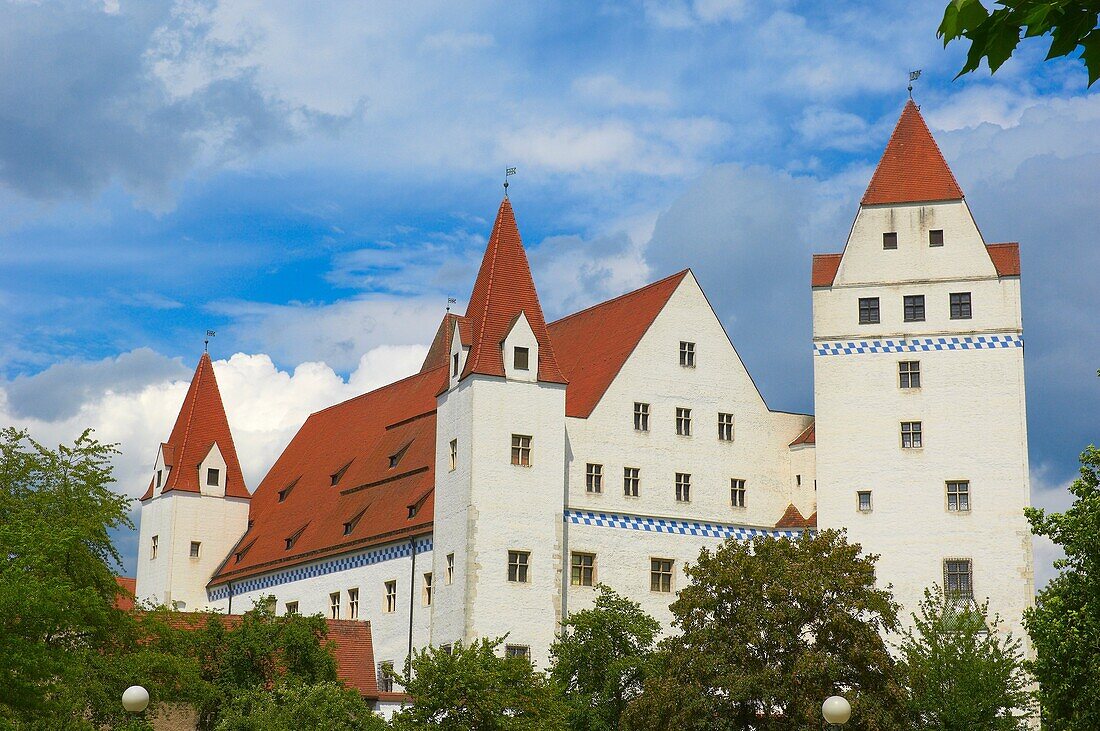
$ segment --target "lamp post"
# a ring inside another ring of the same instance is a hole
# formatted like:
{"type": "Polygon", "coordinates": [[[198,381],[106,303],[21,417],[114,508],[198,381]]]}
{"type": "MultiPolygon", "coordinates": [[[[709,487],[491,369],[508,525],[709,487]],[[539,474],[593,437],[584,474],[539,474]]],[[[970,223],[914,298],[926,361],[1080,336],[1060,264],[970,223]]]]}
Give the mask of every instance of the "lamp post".
{"type": "Polygon", "coordinates": [[[135,685],[127,688],[122,695],[122,704],[125,710],[131,713],[141,713],[147,708],[150,699],[148,691],[143,687],[139,685],[135,685]]]}
{"type": "Polygon", "coordinates": [[[851,713],[851,707],[848,701],[844,697],[835,695],[826,699],[822,705],[822,715],[824,719],[830,726],[835,725],[840,726],[846,723],[850,719],[851,713]]]}

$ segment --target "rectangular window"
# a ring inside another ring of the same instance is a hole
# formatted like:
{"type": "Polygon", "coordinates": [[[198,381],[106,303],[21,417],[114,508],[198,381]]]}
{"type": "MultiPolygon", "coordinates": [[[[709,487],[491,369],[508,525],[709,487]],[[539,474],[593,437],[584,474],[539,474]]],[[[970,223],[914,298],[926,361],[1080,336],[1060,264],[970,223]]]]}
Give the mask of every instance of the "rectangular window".
{"type": "Polygon", "coordinates": [[[950,293],[950,319],[972,319],[971,293],[965,292],[963,293],[950,293]]]}
{"type": "Polygon", "coordinates": [[[218,486],[219,484],[220,473],[219,469],[212,468],[208,468],[206,482],[207,486],[218,486]]]}
{"type": "Polygon", "coordinates": [[[879,298],[875,297],[869,298],[859,298],[859,324],[876,324],[880,322],[880,315],[879,298]]]}
{"type": "Polygon", "coordinates": [[[515,645],[509,644],[505,646],[505,656],[508,658],[521,658],[530,660],[530,647],[523,645],[515,645]]]}
{"type": "Polygon", "coordinates": [[[330,619],[340,619],[340,604],[341,596],[340,592],[335,592],[330,594],[330,619]]]}
{"type": "Polygon", "coordinates": [[[452,375],[457,376],[459,372],[460,354],[461,353],[455,352],[452,357],[452,375]]]}
{"type": "Polygon", "coordinates": [[[588,463],[586,470],[586,491],[589,493],[602,493],[603,464],[588,463]]]}
{"type": "Polygon", "coordinates": [[[151,539],[151,550],[150,559],[156,559],[158,551],[159,535],[154,535],[151,539]]]}
{"type": "Polygon", "coordinates": [[[634,427],[636,431],[645,432],[649,432],[649,424],[650,406],[648,403],[634,402],[634,427]]]}
{"type": "Polygon", "coordinates": [[[903,297],[904,322],[917,322],[925,320],[925,300],[924,295],[911,295],[903,297]]]}
{"type": "Polygon", "coordinates": [[[640,469],[635,467],[624,467],[624,495],[628,497],[638,497],[639,492],[640,474],[640,469]]]}
{"type": "Polygon", "coordinates": [[[378,689],[383,692],[393,692],[394,684],[393,678],[394,664],[392,661],[382,661],[379,666],[377,685],[378,689]]]}
{"type": "Polygon", "coordinates": [[[683,367],[689,367],[693,368],[696,364],[695,359],[695,342],[680,341],[680,365],[683,367]]]}
{"type": "Polygon", "coordinates": [[[718,439],[721,441],[733,441],[733,415],[729,413],[718,413],[718,439]]]}
{"type": "Polygon", "coordinates": [[[731,478],[731,506],[744,509],[746,496],[746,483],[744,479],[731,478]]]}
{"type": "Polygon", "coordinates": [[[929,230],[929,247],[939,247],[944,245],[944,230],[929,230]]]}
{"type": "Polygon", "coordinates": [[[968,559],[949,559],[944,561],[944,574],[945,592],[948,598],[955,600],[973,600],[972,562],[968,559]]]}
{"type": "Polygon", "coordinates": [[[529,561],[530,553],[523,551],[508,551],[508,581],[519,583],[529,583],[529,561]]]}
{"type": "Polygon", "coordinates": [[[920,388],[921,384],[920,375],[920,361],[901,361],[899,364],[899,386],[904,389],[915,388],[920,388]]]}
{"type": "Polygon", "coordinates": [[[432,605],[433,597],[433,574],[429,572],[423,575],[423,582],[422,605],[426,607],[432,605]]]}
{"type": "Polygon", "coordinates": [[[156,474],[156,487],[159,489],[162,485],[162,476],[163,470],[158,470],[156,474]]]}
{"type": "Polygon", "coordinates": [[[354,620],[358,619],[359,615],[359,588],[352,588],[347,591],[348,599],[348,618],[354,620]]]}
{"type": "Polygon", "coordinates": [[[691,409],[687,408],[677,407],[676,412],[676,431],[677,435],[686,436],[691,436],[691,409]]]}
{"type": "Polygon", "coordinates": [[[870,512],[872,509],[872,495],[871,491],[858,491],[857,496],[858,510],[861,512],[870,512]]]}
{"type": "Polygon", "coordinates": [[[657,592],[668,593],[672,592],[672,584],[674,560],[661,558],[651,558],[651,591],[657,592]]]}
{"type": "Polygon", "coordinates": [[[511,464],[522,466],[530,466],[531,462],[531,436],[513,434],[511,441],[511,464]]]}
{"type": "Polygon", "coordinates": [[[397,580],[385,581],[384,588],[384,612],[388,613],[392,613],[396,612],[397,604],[397,580]]]}
{"type": "Polygon", "coordinates": [[[455,558],[454,553],[451,553],[446,556],[446,567],[445,580],[447,585],[451,585],[453,581],[455,558]]]}
{"type": "Polygon", "coordinates": [[[457,439],[451,439],[449,447],[449,467],[450,471],[454,471],[457,466],[457,439]]]}
{"type": "Polygon", "coordinates": [[[571,586],[585,586],[589,587],[594,586],[594,568],[595,554],[573,552],[571,555],[571,586]]]}
{"type": "Polygon", "coordinates": [[[529,371],[529,349],[525,347],[514,347],[514,369],[516,370],[529,371]]]}
{"type": "Polygon", "coordinates": [[[882,234],[883,246],[883,250],[896,250],[898,247],[898,236],[896,232],[885,232],[882,234]]]}
{"type": "Polygon", "coordinates": [[[970,494],[968,481],[949,481],[946,483],[947,501],[947,510],[957,512],[970,512],[970,494]]]}
{"type": "Polygon", "coordinates": [[[913,422],[901,422],[901,434],[902,448],[922,448],[922,423],[918,421],[913,422]]]}
{"type": "Polygon", "coordinates": [[[285,606],[285,615],[299,615],[299,603],[296,601],[293,602],[287,602],[285,606]]]}
{"type": "Polygon", "coordinates": [[[199,558],[200,556],[201,543],[197,541],[190,541],[190,547],[189,554],[190,558],[199,558]]]}
{"type": "Polygon", "coordinates": [[[688,473],[676,473],[675,484],[676,500],[680,502],[689,502],[691,490],[691,475],[688,473]]]}

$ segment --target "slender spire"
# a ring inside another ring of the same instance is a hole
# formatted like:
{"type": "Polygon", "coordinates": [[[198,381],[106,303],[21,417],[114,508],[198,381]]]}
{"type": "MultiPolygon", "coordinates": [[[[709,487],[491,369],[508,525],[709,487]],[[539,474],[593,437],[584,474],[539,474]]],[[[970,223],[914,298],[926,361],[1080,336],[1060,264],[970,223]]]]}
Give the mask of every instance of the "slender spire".
{"type": "Polygon", "coordinates": [[[538,380],[565,383],[555,358],[536,290],[509,199],[505,197],[501,203],[466,312],[472,342],[463,377],[472,373],[504,376],[501,342],[520,313],[524,313],[539,344],[538,380]]]}
{"type": "Polygon", "coordinates": [[[954,200],[962,200],[964,195],[920,113],[918,106],[911,99],[907,102],[862,200],[862,205],[894,204],[954,200]]]}

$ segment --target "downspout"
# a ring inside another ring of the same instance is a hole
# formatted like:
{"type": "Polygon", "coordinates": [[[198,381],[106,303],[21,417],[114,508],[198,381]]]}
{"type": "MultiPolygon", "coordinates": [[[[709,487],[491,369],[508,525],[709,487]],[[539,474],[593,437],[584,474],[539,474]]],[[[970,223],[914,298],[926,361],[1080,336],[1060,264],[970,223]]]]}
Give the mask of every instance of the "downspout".
{"type": "Polygon", "coordinates": [[[228,584],[228,592],[229,590],[227,615],[232,615],[233,585],[231,580],[228,584]]]}
{"type": "Polygon", "coordinates": [[[408,645],[408,653],[406,663],[411,672],[411,664],[413,648],[413,615],[415,591],[416,563],[416,538],[410,538],[411,562],[410,587],[409,618],[408,645]]]}

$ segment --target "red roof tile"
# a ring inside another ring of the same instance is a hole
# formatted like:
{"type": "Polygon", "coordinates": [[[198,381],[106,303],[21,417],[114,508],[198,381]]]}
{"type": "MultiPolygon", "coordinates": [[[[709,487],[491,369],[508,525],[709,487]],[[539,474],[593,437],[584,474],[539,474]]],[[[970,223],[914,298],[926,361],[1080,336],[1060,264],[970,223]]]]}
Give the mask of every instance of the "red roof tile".
{"type": "Polygon", "coordinates": [[[1021,272],[1018,243],[1001,243],[987,244],[986,247],[999,277],[1009,277],[1020,276],[1021,272]]]}
{"type": "Polygon", "coordinates": [[[255,491],[250,508],[250,527],[211,581],[215,585],[340,553],[431,532],[434,508],[435,430],[436,397],[447,376],[446,366],[423,372],[310,415],[255,491]],[[290,550],[286,550],[286,539],[302,530],[290,550]],[[344,523],[355,523],[349,535],[344,534],[344,523]],[[335,486],[331,478],[343,470],[335,486]],[[409,506],[417,506],[411,518],[409,506]],[[391,469],[391,456],[397,460],[391,469]]]}
{"type": "MultiPolygon", "coordinates": [[[[225,495],[229,497],[250,498],[242,473],[210,358],[205,352],[201,357],[168,441],[162,445],[165,463],[171,466],[162,493],[176,490],[200,493],[198,468],[216,442],[227,466],[225,495]]],[[[147,500],[153,496],[153,486],[150,482],[150,487],[140,500],[147,500]]]]}
{"type": "Polygon", "coordinates": [[[801,529],[812,528],[816,528],[817,520],[817,513],[812,514],[809,518],[804,518],[800,512],[793,504],[789,504],[781,519],[776,523],[775,527],[779,529],[786,529],[797,528],[801,529]]]}
{"type": "Polygon", "coordinates": [[[815,444],[815,422],[811,422],[789,445],[791,447],[806,444],[815,444]]]}
{"type": "Polygon", "coordinates": [[[539,346],[538,380],[547,382],[566,383],[558,366],[509,199],[505,197],[500,206],[480,269],[475,282],[466,314],[472,340],[463,375],[478,374],[505,376],[501,346],[510,326],[520,312],[525,313],[539,346]]]}
{"type": "Polygon", "coordinates": [[[569,383],[566,395],[566,415],[587,419],[647,330],[689,270],[684,271],[551,323],[548,328],[560,366],[569,383]]]}
{"type": "Polygon", "coordinates": [[[136,578],[116,576],[116,583],[123,593],[116,596],[115,607],[120,610],[127,611],[132,610],[134,606],[134,596],[136,592],[136,578]]]}
{"type": "Polygon", "coordinates": [[[861,202],[865,205],[925,202],[962,199],[964,195],[914,102],[908,100],[861,202]]]}
{"type": "Polygon", "coordinates": [[[448,359],[451,349],[453,332],[455,323],[459,323],[460,340],[466,345],[470,344],[469,325],[465,317],[454,313],[448,313],[443,319],[438,329],[421,368],[422,373],[448,364],[448,359]]]}
{"type": "Polygon", "coordinates": [[[812,287],[825,287],[832,286],[842,258],[842,254],[814,254],[812,267],[811,282],[812,287]]]}

